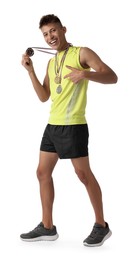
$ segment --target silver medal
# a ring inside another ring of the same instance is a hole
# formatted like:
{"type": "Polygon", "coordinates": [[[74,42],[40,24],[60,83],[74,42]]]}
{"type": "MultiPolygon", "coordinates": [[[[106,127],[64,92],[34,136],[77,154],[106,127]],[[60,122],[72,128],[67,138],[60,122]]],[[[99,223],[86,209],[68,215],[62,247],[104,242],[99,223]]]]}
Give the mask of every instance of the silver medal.
{"type": "Polygon", "coordinates": [[[60,94],[62,92],[62,88],[60,84],[56,89],[57,94],[60,94]]]}

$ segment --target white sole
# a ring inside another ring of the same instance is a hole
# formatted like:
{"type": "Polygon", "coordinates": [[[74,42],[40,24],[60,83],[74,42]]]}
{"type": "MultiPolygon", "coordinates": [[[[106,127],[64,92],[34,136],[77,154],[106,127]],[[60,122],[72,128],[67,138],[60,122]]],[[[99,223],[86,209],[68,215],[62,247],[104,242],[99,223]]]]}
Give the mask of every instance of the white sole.
{"type": "Polygon", "coordinates": [[[88,244],[87,242],[83,242],[84,246],[93,247],[95,247],[103,245],[103,244],[112,234],[111,229],[109,232],[100,243],[96,244],[88,244]]]}
{"type": "Polygon", "coordinates": [[[56,241],[54,240],[58,239],[59,235],[57,233],[56,235],[50,236],[42,236],[30,239],[27,239],[21,238],[22,241],[32,242],[41,241],[56,241]]]}

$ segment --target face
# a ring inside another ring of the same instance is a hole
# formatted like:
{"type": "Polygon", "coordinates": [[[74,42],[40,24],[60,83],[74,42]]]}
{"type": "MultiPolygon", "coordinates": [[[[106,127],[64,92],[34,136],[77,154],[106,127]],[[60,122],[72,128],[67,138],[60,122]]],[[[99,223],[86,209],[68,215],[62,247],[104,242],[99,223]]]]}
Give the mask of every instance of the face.
{"type": "Polygon", "coordinates": [[[48,45],[53,49],[56,50],[60,50],[64,49],[64,46],[65,48],[67,42],[66,41],[65,35],[66,31],[66,28],[65,27],[61,27],[58,23],[51,23],[47,25],[44,25],[41,29],[42,32],[45,40],[48,45]]]}

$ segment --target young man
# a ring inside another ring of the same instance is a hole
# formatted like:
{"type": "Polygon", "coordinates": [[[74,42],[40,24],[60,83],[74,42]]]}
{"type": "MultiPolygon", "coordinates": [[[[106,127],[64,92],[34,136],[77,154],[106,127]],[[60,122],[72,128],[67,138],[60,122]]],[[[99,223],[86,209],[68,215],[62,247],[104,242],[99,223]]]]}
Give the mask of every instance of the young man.
{"type": "Polygon", "coordinates": [[[43,84],[40,83],[35,73],[32,61],[26,52],[22,57],[22,64],[27,70],[33,86],[39,98],[43,102],[47,101],[51,96],[52,103],[49,120],[41,141],[39,163],[37,171],[37,175],[40,186],[40,192],[43,214],[41,223],[33,230],[20,236],[22,240],[27,241],[50,240],[55,240],[59,237],[56,228],[53,224],[52,212],[54,197],[54,188],[53,184],[52,173],[57,162],[58,158],[63,159],[70,159],[73,165],[75,171],[80,180],[85,186],[94,210],[95,216],[95,223],[91,233],[83,242],[84,245],[89,246],[99,246],[103,244],[106,239],[110,237],[111,233],[108,223],[104,219],[103,210],[102,195],[100,187],[90,168],[88,150],[88,135],[89,137],[87,122],[85,117],[86,97],[87,88],[89,80],[105,84],[117,83],[117,77],[113,70],[105,64],[95,52],[86,47],[77,47],[73,46],[67,41],[65,36],[66,30],[57,16],[53,15],[46,15],[41,18],[39,26],[46,42],[52,49],[57,51],[55,56],[48,63],[46,74],[43,84]]]}

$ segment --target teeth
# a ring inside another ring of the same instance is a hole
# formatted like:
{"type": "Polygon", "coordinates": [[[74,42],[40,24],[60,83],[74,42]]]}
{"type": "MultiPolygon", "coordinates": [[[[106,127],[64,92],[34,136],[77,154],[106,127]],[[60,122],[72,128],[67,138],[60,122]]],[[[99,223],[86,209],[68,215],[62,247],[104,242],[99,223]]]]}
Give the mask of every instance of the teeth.
{"type": "Polygon", "coordinates": [[[56,40],[52,41],[50,43],[52,44],[56,42],[56,40]]]}

